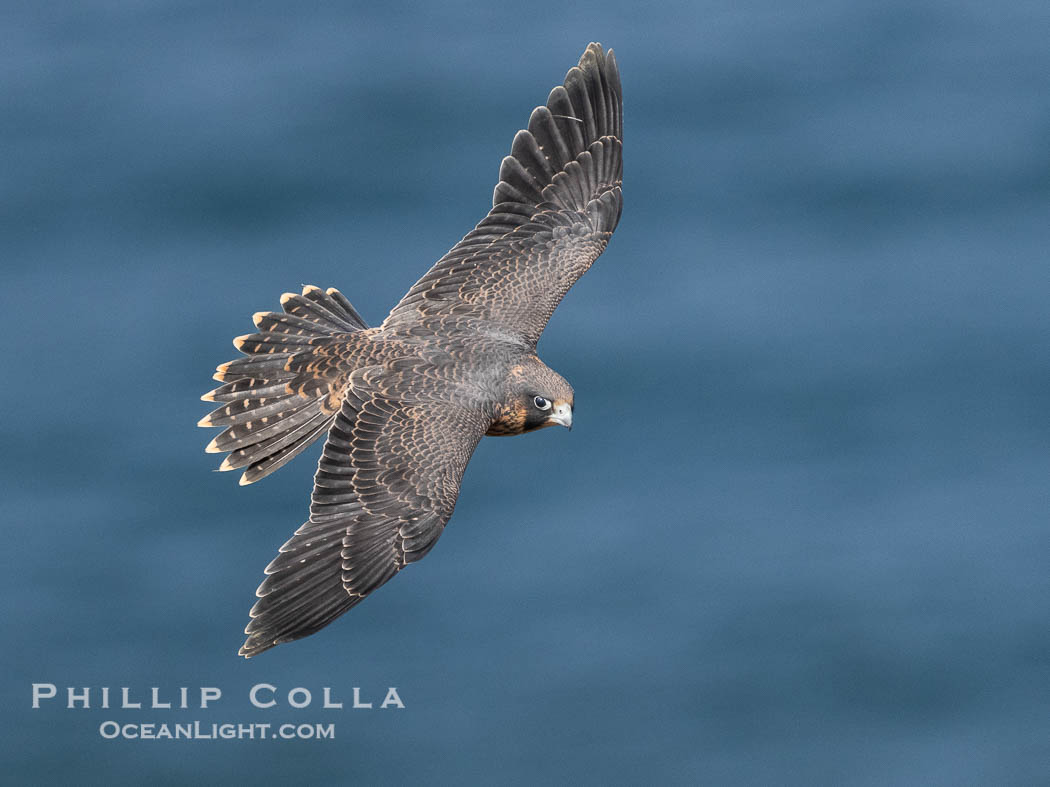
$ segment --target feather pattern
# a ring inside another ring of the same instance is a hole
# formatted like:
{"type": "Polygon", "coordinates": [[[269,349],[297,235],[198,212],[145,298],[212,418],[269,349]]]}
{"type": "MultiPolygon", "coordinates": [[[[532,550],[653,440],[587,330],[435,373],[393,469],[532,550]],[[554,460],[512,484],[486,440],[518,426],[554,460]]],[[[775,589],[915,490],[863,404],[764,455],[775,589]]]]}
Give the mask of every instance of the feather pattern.
{"type": "Polygon", "coordinates": [[[487,424],[477,413],[445,403],[408,404],[398,399],[400,378],[392,373],[381,388],[349,396],[331,429],[316,472],[310,519],[296,532],[266,569],[267,576],[256,592],[260,599],[253,608],[242,655],[253,656],[276,645],[306,636],[353,606],[408,565],[431,551],[453,511],[462,474],[487,424]],[[434,453],[444,457],[439,465],[428,460],[434,453]]]}
{"type": "Polygon", "coordinates": [[[234,339],[244,357],[220,365],[215,376],[221,384],[201,398],[219,404],[199,425],[223,427],[206,450],[229,453],[220,469],[245,469],[240,483],[250,483],[277,470],[327,431],[315,476],[309,517],[266,568],[240,653],[247,657],[318,631],[434,548],[453,511],[465,467],[483,434],[516,434],[543,425],[520,406],[521,391],[556,394],[571,416],[572,388],[535,357],[535,344],[561,298],[604,250],[622,212],[622,89],[615,54],[593,43],[512,140],[510,154],[501,161],[490,212],[410,289],[380,327],[370,328],[341,292],[309,286],[281,297],[282,311],[255,313],[256,332],[234,339]]]}
{"type": "Polygon", "coordinates": [[[226,427],[206,448],[207,452],[229,453],[219,470],[243,469],[241,484],[253,483],[278,469],[304,450],[329,427],[338,408],[337,400],[346,381],[335,368],[316,364],[316,356],[353,343],[354,335],[366,329],[363,321],[344,296],[336,290],[306,286],[301,295],[287,293],[282,297],[283,313],[260,312],[252,316],[259,332],[238,337],[233,342],[246,356],[219,366],[216,377],[225,384],[205,394],[201,399],[223,403],[197,425],[226,427]]]}
{"type": "Polygon", "coordinates": [[[617,62],[611,49],[606,54],[598,44],[591,44],[561,85],[552,90],[546,106],[533,111],[527,128],[516,133],[510,155],[502,160],[490,214],[411,288],[382,325],[393,332],[425,321],[470,315],[473,329],[481,322],[519,337],[524,345],[534,347],[551,314],[566,292],[603,251],[620,218],[622,207],[622,94],[617,62]],[[550,226],[563,226],[568,231],[553,233],[550,226]]]}

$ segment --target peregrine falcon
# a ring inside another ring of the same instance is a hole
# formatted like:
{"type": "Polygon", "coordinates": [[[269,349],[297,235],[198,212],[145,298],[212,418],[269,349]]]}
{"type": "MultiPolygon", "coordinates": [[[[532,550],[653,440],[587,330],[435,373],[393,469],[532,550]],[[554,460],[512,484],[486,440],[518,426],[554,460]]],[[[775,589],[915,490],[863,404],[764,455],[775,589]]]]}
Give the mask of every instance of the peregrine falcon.
{"type": "Polygon", "coordinates": [[[510,155],[503,158],[490,212],[413,286],[379,326],[370,328],[340,291],[309,286],[281,297],[282,312],[258,312],[252,316],[257,332],[235,338],[234,345],[244,356],[219,366],[214,378],[222,384],[201,398],[221,405],[198,423],[205,427],[224,427],[205,450],[227,454],[219,470],[243,469],[240,484],[251,484],[280,468],[322,435],[327,435],[314,479],[309,518],[282,547],[265,570],[240,654],[246,657],[317,632],[432,549],[453,512],[465,466],[483,435],[516,435],[554,425],[572,427],[574,389],[537,357],[535,345],[559,301],[606,247],[622,212],[622,88],[614,52],[591,42],[578,62],[514,137],[510,155]]]}

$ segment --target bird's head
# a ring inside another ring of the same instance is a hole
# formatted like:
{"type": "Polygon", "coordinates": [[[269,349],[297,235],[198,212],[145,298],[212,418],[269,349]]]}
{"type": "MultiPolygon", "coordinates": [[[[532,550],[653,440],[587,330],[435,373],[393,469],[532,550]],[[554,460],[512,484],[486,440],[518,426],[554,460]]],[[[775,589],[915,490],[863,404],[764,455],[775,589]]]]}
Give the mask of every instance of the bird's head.
{"type": "Polygon", "coordinates": [[[498,405],[497,420],[488,431],[489,435],[504,435],[519,434],[550,426],[559,425],[571,429],[573,416],[574,391],[567,381],[540,361],[534,357],[524,363],[513,366],[510,370],[503,400],[498,405]]]}

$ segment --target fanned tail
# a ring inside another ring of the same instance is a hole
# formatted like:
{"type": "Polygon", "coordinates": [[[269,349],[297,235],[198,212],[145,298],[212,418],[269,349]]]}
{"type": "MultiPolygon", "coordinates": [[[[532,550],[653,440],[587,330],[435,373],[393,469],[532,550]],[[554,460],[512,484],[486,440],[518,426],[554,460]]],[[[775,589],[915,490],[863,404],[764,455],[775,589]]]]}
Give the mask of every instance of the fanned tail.
{"type": "Polygon", "coordinates": [[[202,396],[202,400],[224,403],[197,423],[203,427],[220,426],[226,428],[209,443],[205,450],[210,453],[229,453],[218,469],[223,471],[244,468],[240,484],[250,484],[279,469],[327,431],[340,407],[341,381],[337,378],[302,379],[304,363],[318,346],[337,343],[349,334],[368,328],[349,301],[336,290],[306,286],[301,294],[287,293],[280,299],[284,312],[257,312],[252,318],[259,332],[235,338],[234,345],[247,356],[220,365],[214,377],[224,384],[202,396]]]}

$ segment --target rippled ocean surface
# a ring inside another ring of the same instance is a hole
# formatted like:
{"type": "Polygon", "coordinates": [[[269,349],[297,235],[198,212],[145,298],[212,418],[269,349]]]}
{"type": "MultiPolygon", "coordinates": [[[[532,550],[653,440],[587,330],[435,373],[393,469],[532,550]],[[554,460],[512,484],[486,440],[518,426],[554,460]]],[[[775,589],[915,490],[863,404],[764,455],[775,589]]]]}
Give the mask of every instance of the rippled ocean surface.
{"type": "Polygon", "coordinates": [[[2,433],[4,764],[11,783],[352,783],[1018,785],[1046,783],[1050,758],[1050,47],[1046,3],[820,2],[797,8],[767,1],[736,3],[337,4],[118,2],[5,5],[0,33],[0,255],[6,330],[2,433]],[[625,214],[610,248],[554,314],[539,353],[577,389],[576,428],[482,443],[468,469],[455,517],[433,553],[320,634],[246,662],[235,655],[262,568],[305,516],[317,449],[252,488],[213,471],[198,398],[252,315],[305,283],[339,287],[374,324],[420,274],[483,216],[509,141],[591,39],[616,48],[626,93],[625,214]],[[99,724],[334,722],[335,740],[103,740],[99,724]],[[108,687],[223,690],[210,710],[66,710],[65,687],[108,687]],[[352,710],[353,686],[376,705],[396,685],[405,709],[352,710]],[[256,710],[246,698],[255,683],[277,686],[278,708],[256,710]],[[31,709],[31,683],[56,683],[60,699],[31,709]],[[315,694],[309,709],[287,705],[293,687],[315,694]],[[324,686],[345,709],[320,708],[324,686]]]}

